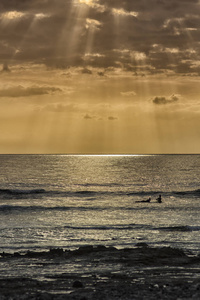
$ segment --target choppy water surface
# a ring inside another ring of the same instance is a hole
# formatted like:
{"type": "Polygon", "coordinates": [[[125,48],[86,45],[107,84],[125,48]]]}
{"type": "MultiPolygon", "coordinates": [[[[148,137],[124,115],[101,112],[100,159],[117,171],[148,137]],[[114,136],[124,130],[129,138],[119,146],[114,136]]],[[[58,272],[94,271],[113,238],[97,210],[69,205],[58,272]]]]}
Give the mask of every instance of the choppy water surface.
{"type": "Polygon", "coordinates": [[[9,252],[32,250],[46,250],[52,247],[61,247],[65,249],[74,249],[82,245],[96,245],[100,244],[119,247],[131,247],[141,241],[153,246],[169,246],[181,248],[195,252],[199,251],[200,223],[199,215],[200,211],[200,155],[113,156],[82,156],[48,155],[0,155],[0,250],[9,252]],[[160,193],[164,201],[160,204],[155,201],[160,193]],[[151,196],[152,203],[142,203],[137,201],[145,200],[151,196]]]}

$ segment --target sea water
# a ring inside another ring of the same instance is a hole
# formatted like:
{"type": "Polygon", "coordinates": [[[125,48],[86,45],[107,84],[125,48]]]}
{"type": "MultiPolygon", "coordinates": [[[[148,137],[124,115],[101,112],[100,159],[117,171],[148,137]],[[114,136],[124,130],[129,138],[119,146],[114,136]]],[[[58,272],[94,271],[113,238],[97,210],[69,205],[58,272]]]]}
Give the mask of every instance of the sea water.
{"type": "Polygon", "coordinates": [[[152,246],[168,246],[177,247],[195,253],[199,251],[200,241],[200,200],[200,155],[174,155],[104,156],[52,155],[0,155],[0,252],[9,252],[33,250],[38,251],[48,250],[53,247],[61,247],[65,249],[75,249],[83,245],[97,245],[114,246],[119,248],[132,247],[139,242],[144,242],[152,246]],[[155,201],[160,193],[162,197],[162,204],[155,201]],[[140,202],[149,198],[153,199],[150,203],[140,202]]]}
{"type": "MultiPolygon", "coordinates": [[[[10,279],[23,285],[27,278],[38,281],[45,284],[49,281],[48,292],[57,293],[56,289],[63,293],[69,278],[83,278],[87,276],[105,276],[112,273],[129,274],[126,276],[141,276],[140,281],[144,280],[142,267],[127,264],[115,263],[104,263],[104,252],[94,259],[90,257],[71,255],[69,259],[56,254],[53,258],[48,254],[50,249],[60,248],[71,253],[75,253],[74,249],[88,245],[96,246],[100,245],[113,246],[118,249],[138,247],[139,243],[145,243],[154,248],[161,247],[170,247],[182,249],[189,256],[199,254],[200,244],[200,200],[200,155],[163,155],[95,156],[61,155],[0,155],[0,279],[6,286],[10,279]],[[162,204],[155,201],[160,194],[162,198],[162,204]],[[59,278],[65,278],[64,287],[60,283],[59,278]],[[153,199],[150,203],[140,202],[149,198],[153,199]],[[27,253],[36,253],[37,256],[29,257],[27,253]]],[[[181,265],[179,272],[190,280],[199,276],[199,270],[187,269],[185,272],[181,265]]],[[[164,266],[170,276],[174,279],[176,272],[169,266],[164,266]]],[[[142,259],[145,269],[145,255],[142,259]]]]}

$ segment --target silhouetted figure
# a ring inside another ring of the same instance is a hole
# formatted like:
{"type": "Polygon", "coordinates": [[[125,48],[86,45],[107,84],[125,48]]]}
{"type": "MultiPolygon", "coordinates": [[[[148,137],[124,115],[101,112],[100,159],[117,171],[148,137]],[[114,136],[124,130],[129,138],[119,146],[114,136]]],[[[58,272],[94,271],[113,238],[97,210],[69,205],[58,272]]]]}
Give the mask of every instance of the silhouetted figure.
{"type": "Polygon", "coordinates": [[[160,194],[159,197],[156,199],[158,203],[162,203],[162,199],[160,194]]]}
{"type": "Polygon", "coordinates": [[[150,203],[151,199],[151,197],[150,197],[146,200],[143,201],[146,202],[150,203]]]}
{"type": "Polygon", "coordinates": [[[135,201],[138,203],[150,203],[151,199],[151,198],[150,196],[147,200],[135,201]]]}

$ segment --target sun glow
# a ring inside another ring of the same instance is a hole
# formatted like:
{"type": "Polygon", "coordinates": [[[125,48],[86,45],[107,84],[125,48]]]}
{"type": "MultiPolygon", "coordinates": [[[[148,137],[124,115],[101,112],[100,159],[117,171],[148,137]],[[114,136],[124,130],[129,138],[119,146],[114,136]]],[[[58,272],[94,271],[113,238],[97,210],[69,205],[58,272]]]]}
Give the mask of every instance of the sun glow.
{"type": "Polygon", "coordinates": [[[93,1],[91,0],[79,0],[79,2],[85,4],[89,5],[92,4],[93,1]]]}
{"type": "Polygon", "coordinates": [[[4,18],[9,20],[13,20],[21,18],[23,15],[24,17],[24,13],[16,11],[11,11],[6,13],[5,13],[1,16],[4,18]]]}
{"type": "Polygon", "coordinates": [[[53,153],[90,154],[109,154],[186,153],[200,153],[200,102],[199,98],[200,60],[198,55],[200,48],[198,33],[199,27],[199,12],[195,1],[184,1],[184,5],[178,4],[172,15],[161,0],[153,8],[154,1],[140,1],[60,0],[54,1],[36,1],[33,6],[31,1],[24,6],[21,1],[9,1],[13,3],[3,7],[0,13],[0,28],[2,33],[0,43],[0,127],[0,153],[53,153]]]}

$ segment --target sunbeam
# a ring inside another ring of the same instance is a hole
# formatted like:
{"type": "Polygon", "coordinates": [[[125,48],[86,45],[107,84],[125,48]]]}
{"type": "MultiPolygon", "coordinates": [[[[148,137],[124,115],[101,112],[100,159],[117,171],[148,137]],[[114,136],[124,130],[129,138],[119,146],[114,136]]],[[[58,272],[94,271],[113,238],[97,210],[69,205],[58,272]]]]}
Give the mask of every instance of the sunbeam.
{"type": "Polygon", "coordinates": [[[82,46],[82,38],[85,34],[86,26],[86,20],[90,2],[80,1],[74,1],[70,7],[70,8],[66,13],[66,21],[63,25],[63,27],[59,38],[56,52],[59,59],[66,61],[67,64],[73,64],[77,60],[81,61],[82,51],[83,53],[82,46]],[[80,48],[80,55],[75,55],[80,48]],[[83,5],[87,3],[89,5],[83,5]]]}
{"type": "Polygon", "coordinates": [[[184,0],[182,4],[177,0],[165,2],[152,0],[146,1],[64,0],[52,1],[2,1],[0,16],[0,62],[2,66],[0,73],[0,109],[1,125],[0,144],[4,152],[35,152],[94,153],[152,153],[197,152],[200,147],[199,135],[200,121],[199,83],[200,69],[199,16],[200,6],[198,1],[184,0]]]}

